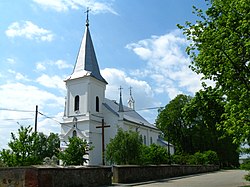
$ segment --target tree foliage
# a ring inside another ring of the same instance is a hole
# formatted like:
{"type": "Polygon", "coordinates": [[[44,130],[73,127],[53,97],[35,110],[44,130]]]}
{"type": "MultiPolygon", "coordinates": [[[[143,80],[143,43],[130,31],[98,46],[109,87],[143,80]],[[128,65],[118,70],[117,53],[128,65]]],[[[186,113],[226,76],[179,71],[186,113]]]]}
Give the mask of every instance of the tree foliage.
{"type": "Polygon", "coordinates": [[[87,162],[87,159],[83,157],[86,155],[88,155],[88,152],[90,149],[89,145],[86,140],[82,140],[81,138],[77,137],[69,137],[69,142],[68,146],[64,151],[60,152],[59,158],[61,159],[64,165],[82,165],[87,162]]]}
{"type": "Polygon", "coordinates": [[[186,50],[192,60],[191,65],[192,70],[199,74],[202,74],[204,79],[209,79],[214,80],[216,84],[215,88],[219,91],[221,95],[225,96],[226,102],[224,107],[226,112],[223,115],[224,119],[223,123],[220,123],[220,127],[226,129],[228,133],[234,135],[234,142],[242,142],[249,140],[250,124],[250,70],[249,66],[250,62],[249,58],[250,56],[250,1],[248,0],[214,0],[208,1],[209,2],[209,8],[204,12],[200,9],[194,7],[194,11],[198,17],[199,20],[194,23],[186,22],[185,26],[178,25],[179,28],[183,29],[184,33],[191,42],[190,43],[186,50]]]}
{"type": "Polygon", "coordinates": [[[58,135],[52,133],[48,136],[44,135],[43,133],[39,133],[33,132],[31,127],[30,126],[26,127],[21,126],[18,130],[17,136],[13,133],[11,133],[11,140],[8,144],[8,145],[10,149],[4,149],[0,152],[0,156],[3,163],[8,166],[25,166],[38,164],[42,164],[44,158],[47,157],[57,156],[59,152],[60,142],[58,135]]]}
{"type": "Polygon", "coordinates": [[[182,109],[191,99],[191,97],[181,94],[176,97],[176,98],[172,100],[166,105],[164,109],[160,110],[156,120],[156,125],[164,134],[166,140],[174,145],[176,153],[177,152],[186,152],[190,149],[189,140],[189,136],[191,136],[188,131],[188,127],[186,123],[184,121],[184,117],[182,113],[182,109]]]}
{"type": "MultiPolygon", "coordinates": [[[[237,165],[239,156],[238,150],[239,144],[233,144],[233,139],[222,130],[216,127],[223,121],[224,108],[225,102],[224,98],[219,95],[210,87],[205,89],[207,90],[197,92],[195,96],[191,99],[183,95],[179,95],[167,104],[163,110],[159,114],[156,122],[157,126],[165,133],[165,139],[170,141],[177,148],[176,152],[179,154],[193,155],[197,152],[202,152],[210,150],[215,151],[218,155],[220,162],[223,166],[233,165],[237,165]]],[[[183,160],[184,158],[179,158],[183,160]]]]}
{"type": "Polygon", "coordinates": [[[208,87],[204,91],[200,91],[196,93],[195,97],[185,106],[183,110],[183,114],[185,117],[185,122],[189,124],[193,132],[192,140],[193,152],[200,151],[212,150],[217,152],[220,160],[221,164],[226,165],[238,165],[239,152],[238,151],[239,144],[233,143],[233,140],[231,136],[225,133],[223,129],[218,128],[224,120],[223,116],[225,112],[225,108],[224,107],[226,103],[225,99],[221,96],[219,91],[208,87]]]}
{"type": "Polygon", "coordinates": [[[124,131],[120,128],[119,127],[117,134],[110,142],[107,146],[106,149],[106,158],[110,163],[121,164],[139,164],[140,162],[140,158],[142,151],[142,141],[138,133],[139,132],[129,131],[124,131]]]}

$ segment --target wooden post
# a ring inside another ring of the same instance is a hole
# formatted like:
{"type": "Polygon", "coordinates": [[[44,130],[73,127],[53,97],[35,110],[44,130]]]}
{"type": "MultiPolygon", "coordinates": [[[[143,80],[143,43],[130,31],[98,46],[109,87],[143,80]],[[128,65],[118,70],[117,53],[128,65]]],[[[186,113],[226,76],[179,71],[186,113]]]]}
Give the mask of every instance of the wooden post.
{"type": "Polygon", "coordinates": [[[98,128],[102,128],[102,164],[105,165],[105,154],[104,156],[105,152],[105,141],[104,143],[105,139],[104,132],[104,128],[110,127],[110,125],[104,125],[104,119],[102,119],[102,125],[100,126],[95,127],[98,128]]]}
{"type": "Polygon", "coordinates": [[[37,127],[38,113],[38,105],[36,105],[35,118],[35,132],[37,132],[37,127]]]}

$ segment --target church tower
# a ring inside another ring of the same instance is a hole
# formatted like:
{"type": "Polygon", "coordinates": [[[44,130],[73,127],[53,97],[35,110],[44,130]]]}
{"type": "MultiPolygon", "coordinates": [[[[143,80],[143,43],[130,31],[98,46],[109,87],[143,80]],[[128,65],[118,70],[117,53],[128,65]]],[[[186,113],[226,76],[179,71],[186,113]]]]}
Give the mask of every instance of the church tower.
{"type": "Polygon", "coordinates": [[[76,62],[72,74],[65,80],[67,92],[65,104],[65,108],[63,120],[61,124],[61,148],[66,147],[64,142],[68,142],[68,137],[77,136],[89,142],[90,146],[93,146],[94,148],[89,154],[89,164],[100,164],[102,158],[96,158],[92,159],[92,155],[101,155],[101,150],[100,145],[93,145],[97,142],[101,142],[101,136],[99,132],[96,128],[96,126],[100,125],[103,118],[102,104],[104,101],[105,95],[105,91],[107,83],[100,73],[100,71],[97,60],[89,29],[89,25],[88,14],[89,10],[87,10],[87,15],[85,32],[81,42],[80,48],[77,57],[76,62]]]}
{"type": "Polygon", "coordinates": [[[130,98],[128,100],[128,107],[133,110],[135,110],[135,101],[132,96],[132,87],[128,88],[130,89],[130,98]]]}

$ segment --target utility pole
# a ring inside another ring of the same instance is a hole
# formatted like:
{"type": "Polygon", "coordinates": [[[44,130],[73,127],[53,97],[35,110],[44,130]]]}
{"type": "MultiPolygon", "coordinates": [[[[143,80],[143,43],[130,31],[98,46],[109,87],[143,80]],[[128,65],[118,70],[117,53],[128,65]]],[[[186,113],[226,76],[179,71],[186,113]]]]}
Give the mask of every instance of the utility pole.
{"type": "Polygon", "coordinates": [[[38,105],[36,105],[35,118],[35,132],[37,132],[37,127],[38,113],[38,105]]]}
{"type": "Polygon", "coordinates": [[[95,127],[98,128],[102,128],[102,162],[104,166],[105,164],[105,154],[104,156],[105,149],[104,134],[104,128],[110,127],[110,125],[104,125],[104,119],[102,119],[102,125],[100,126],[95,127]]]}

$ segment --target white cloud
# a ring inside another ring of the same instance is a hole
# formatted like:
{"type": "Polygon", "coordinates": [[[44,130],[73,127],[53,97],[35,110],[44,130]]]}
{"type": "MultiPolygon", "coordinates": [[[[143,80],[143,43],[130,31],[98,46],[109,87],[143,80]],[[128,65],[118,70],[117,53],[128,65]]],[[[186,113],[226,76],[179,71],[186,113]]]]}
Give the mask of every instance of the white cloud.
{"type": "Polygon", "coordinates": [[[63,82],[63,78],[56,75],[52,76],[51,76],[44,74],[42,75],[36,79],[36,83],[37,82],[42,85],[49,88],[54,88],[59,89],[64,91],[66,89],[65,87],[65,83],[63,82]]]}
{"type": "Polygon", "coordinates": [[[64,102],[64,98],[61,98],[53,94],[46,91],[42,90],[37,87],[20,83],[8,83],[10,84],[6,84],[0,85],[0,94],[2,99],[0,101],[0,107],[11,108],[30,110],[34,110],[35,105],[39,105],[40,108],[44,108],[48,103],[54,103],[56,107],[61,106],[59,107],[63,106],[64,102]]]}
{"type": "Polygon", "coordinates": [[[6,60],[8,64],[15,64],[16,63],[15,59],[11,58],[7,58],[6,60]]]}
{"type": "Polygon", "coordinates": [[[51,31],[47,30],[36,25],[30,21],[24,21],[20,23],[18,22],[16,22],[12,23],[5,32],[7,36],[12,38],[17,37],[24,37],[31,40],[42,41],[47,41],[49,42],[53,40],[54,36],[51,31]]]}
{"type": "Polygon", "coordinates": [[[62,121],[63,112],[60,112],[54,116],[49,116],[46,112],[45,115],[47,116],[40,116],[40,118],[38,122],[38,131],[48,135],[51,133],[60,133],[60,123],[58,123],[62,121]]]}
{"type": "MultiPolygon", "coordinates": [[[[0,129],[1,127],[0,136],[0,148],[8,148],[6,146],[10,139],[11,132],[16,132],[20,125],[25,126],[31,125],[32,128],[34,126],[35,110],[35,106],[38,105],[39,112],[42,111],[49,111],[51,115],[54,111],[63,111],[64,103],[64,97],[61,97],[40,89],[38,87],[19,83],[9,83],[0,85],[0,93],[1,97],[0,104],[0,129]],[[7,110],[9,109],[15,109],[13,110],[7,110]]],[[[48,120],[48,118],[45,118],[39,114],[38,117],[38,130],[44,132],[48,129],[47,132],[60,132],[60,126],[57,122],[56,125],[53,120],[48,120]]],[[[57,118],[60,119],[59,113],[57,118]]]]}
{"type": "Polygon", "coordinates": [[[73,69],[73,66],[72,65],[67,63],[66,61],[62,60],[58,59],[60,60],[52,61],[54,60],[49,60],[41,62],[37,62],[36,65],[36,70],[39,71],[45,71],[47,68],[47,66],[55,66],[59,69],[73,69]]]}
{"type": "Polygon", "coordinates": [[[153,91],[149,84],[145,81],[135,79],[126,74],[124,71],[113,68],[105,68],[105,69],[101,71],[101,73],[105,79],[109,84],[107,85],[106,92],[106,97],[110,99],[113,99],[119,101],[119,87],[122,86],[123,90],[122,89],[123,100],[123,104],[127,106],[127,101],[129,97],[129,87],[132,87],[132,94],[136,102],[135,107],[136,105],[136,109],[139,109],[148,107],[157,106],[158,104],[159,103],[155,103],[153,91]],[[146,100],[147,102],[144,101],[146,100]]]}
{"type": "Polygon", "coordinates": [[[72,70],[73,66],[70,64],[69,64],[66,62],[62,60],[58,60],[54,62],[52,62],[53,65],[53,63],[60,69],[64,69],[71,68],[72,70]]]}
{"type": "Polygon", "coordinates": [[[30,81],[27,76],[24,75],[20,73],[10,69],[9,68],[8,72],[14,75],[15,79],[19,81],[30,81]]]}
{"type": "Polygon", "coordinates": [[[59,12],[66,11],[70,9],[79,9],[83,7],[85,8],[89,7],[91,10],[91,12],[95,14],[100,13],[104,13],[108,12],[113,14],[117,14],[117,13],[112,7],[112,1],[105,1],[99,2],[96,0],[33,0],[33,1],[41,6],[46,9],[51,9],[55,10],[59,12]]]}
{"type": "Polygon", "coordinates": [[[155,121],[155,117],[157,114],[157,109],[153,110],[148,110],[147,108],[157,107],[162,106],[160,102],[156,101],[153,88],[145,81],[136,79],[132,77],[124,71],[118,69],[112,68],[106,68],[103,70],[101,70],[101,73],[105,79],[108,83],[107,87],[106,88],[106,95],[105,97],[110,99],[119,102],[119,87],[122,86],[122,93],[123,105],[127,106],[127,102],[130,96],[129,95],[129,88],[132,87],[132,95],[135,101],[135,108],[136,110],[140,110],[139,113],[147,119],[150,123],[154,123],[155,121]]]}
{"type": "Polygon", "coordinates": [[[39,62],[37,63],[36,64],[36,70],[41,71],[47,70],[46,69],[46,65],[45,67],[44,63],[39,62]]]}
{"type": "Polygon", "coordinates": [[[156,85],[152,85],[152,89],[157,93],[162,93],[166,92],[171,100],[178,94],[182,93],[189,94],[193,94],[202,88],[200,79],[202,75],[198,75],[193,72],[188,67],[190,63],[190,60],[185,53],[185,49],[188,44],[188,42],[184,37],[179,30],[175,30],[171,32],[161,36],[152,36],[151,38],[142,40],[135,43],[129,44],[125,47],[131,50],[146,62],[146,68],[143,70],[137,69],[131,74],[136,75],[143,75],[146,79],[146,77],[150,77],[156,85]]]}

